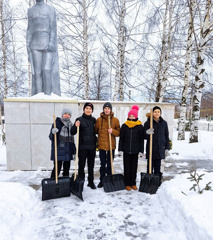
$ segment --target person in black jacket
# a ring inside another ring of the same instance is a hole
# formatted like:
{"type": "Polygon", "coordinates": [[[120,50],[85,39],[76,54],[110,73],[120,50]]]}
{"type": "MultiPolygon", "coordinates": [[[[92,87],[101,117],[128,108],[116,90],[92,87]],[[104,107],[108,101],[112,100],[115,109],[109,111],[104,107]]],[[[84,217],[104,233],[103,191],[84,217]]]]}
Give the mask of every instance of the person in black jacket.
{"type": "Polygon", "coordinates": [[[94,108],[92,103],[86,102],[84,105],[83,110],[84,112],[82,116],[76,119],[75,124],[71,127],[71,132],[74,136],[77,132],[77,127],[80,126],[79,133],[79,163],[78,174],[81,179],[85,179],[85,175],[84,168],[85,168],[86,160],[87,158],[88,172],[88,186],[92,189],[96,189],[96,187],[94,183],[94,168],[96,149],[96,143],[95,126],[96,120],[93,116],[92,118],[92,113],[94,108]]]}
{"type": "Polygon", "coordinates": [[[52,127],[50,131],[49,138],[51,141],[51,160],[54,161],[54,167],[51,174],[51,178],[55,178],[55,152],[54,135],[56,132],[57,136],[57,149],[58,169],[58,174],[59,176],[63,163],[63,176],[69,176],[70,162],[72,159],[73,161],[73,156],[75,153],[76,148],[75,150],[74,138],[71,134],[71,132],[72,122],[70,121],[71,115],[71,110],[67,109],[63,109],[61,118],[57,117],[56,120],[56,127],[55,129],[53,124],[52,127]]]}
{"type": "Polygon", "coordinates": [[[147,167],[147,172],[148,174],[149,166],[149,160],[148,162],[149,156],[150,134],[153,134],[152,158],[152,174],[154,169],[154,174],[158,175],[160,176],[160,180],[161,182],[162,173],[160,172],[161,164],[161,159],[165,159],[169,154],[169,148],[170,150],[169,143],[169,132],[167,123],[161,116],[161,109],[158,105],[153,108],[153,129],[150,129],[150,114],[147,114],[148,120],[145,122],[144,127],[144,138],[147,139],[146,149],[147,167]]]}
{"type": "Polygon", "coordinates": [[[139,152],[143,153],[144,151],[143,127],[141,121],[138,120],[138,113],[139,107],[136,105],[132,107],[133,108],[129,111],[127,120],[122,126],[120,132],[119,146],[118,150],[123,152],[124,174],[125,183],[126,187],[126,190],[130,191],[131,189],[136,190],[137,190],[136,183],[137,172],[138,162],[138,156],[139,152]]]}

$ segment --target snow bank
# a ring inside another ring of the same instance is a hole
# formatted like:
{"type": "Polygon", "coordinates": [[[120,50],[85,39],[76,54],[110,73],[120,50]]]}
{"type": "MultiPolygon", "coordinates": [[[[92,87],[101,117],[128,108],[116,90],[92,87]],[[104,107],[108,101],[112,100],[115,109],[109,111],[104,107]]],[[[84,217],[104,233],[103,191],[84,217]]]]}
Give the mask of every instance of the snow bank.
{"type": "Polygon", "coordinates": [[[20,233],[23,233],[30,230],[26,228],[26,226],[30,219],[35,217],[37,209],[40,204],[40,201],[36,195],[35,190],[20,183],[0,182],[0,217],[1,215],[0,222],[0,231],[2,240],[7,240],[14,239],[13,236],[16,236],[15,240],[22,239],[21,236],[19,238],[20,233]]]}
{"type": "Polygon", "coordinates": [[[199,142],[197,143],[189,143],[189,132],[186,132],[185,139],[185,140],[178,141],[177,138],[178,132],[174,130],[173,135],[173,146],[171,151],[171,155],[170,157],[175,160],[185,160],[183,159],[192,160],[205,160],[210,159],[208,160],[213,160],[213,148],[212,146],[213,132],[201,131],[199,131],[199,142]]]}
{"type": "MultiPolygon", "coordinates": [[[[157,193],[159,197],[164,209],[166,214],[177,228],[180,231],[184,231],[188,239],[197,239],[208,240],[213,239],[213,230],[212,226],[213,220],[213,207],[212,203],[213,195],[213,191],[205,191],[201,194],[192,190],[192,191],[189,190],[195,182],[187,179],[191,175],[187,174],[176,175],[175,179],[165,182],[161,186],[157,193]]],[[[205,173],[202,180],[199,182],[202,190],[205,186],[205,185],[213,180],[213,173],[205,173]]],[[[199,175],[205,172],[198,172],[199,175]]],[[[211,183],[211,187],[213,188],[213,183],[211,183]]]]}

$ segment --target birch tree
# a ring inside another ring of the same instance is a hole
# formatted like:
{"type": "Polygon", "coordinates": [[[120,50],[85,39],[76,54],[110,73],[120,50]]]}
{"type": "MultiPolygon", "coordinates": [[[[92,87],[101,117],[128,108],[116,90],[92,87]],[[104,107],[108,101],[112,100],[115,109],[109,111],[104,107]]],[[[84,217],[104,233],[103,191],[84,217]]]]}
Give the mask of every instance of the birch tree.
{"type": "Polygon", "coordinates": [[[167,77],[167,73],[169,65],[169,59],[171,48],[171,37],[173,29],[172,23],[173,9],[173,0],[166,0],[166,6],[163,24],[163,25],[162,46],[158,70],[158,81],[156,91],[156,102],[162,102],[163,100],[166,85],[167,77]],[[167,18],[167,14],[168,16],[169,14],[168,19],[167,18]]]}
{"type": "MultiPolygon", "coordinates": [[[[205,15],[203,21],[200,17],[201,28],[200,29],[199,43],[195,37],[197,52],[196,68],[195,85],[195,90],[193,98],[193,99],[192,122],[189,142],[191,143],[198,142],[198,123],[200,116],[200,110],[202,94],[202,90],[204,86],[204,83],[202,79],[202,76],[205,70],[204,67],[204,62],[205,52],[208,46],[210,35],[213,29],[212,12],[212,4],[211,0],[206,0],[205,9],[205,15]]],[[[201,10],[202,9],[198,9],[200,14],[201,10]]],[[[195,30],[193,29],[194,30],[194,34],[195,34],[195,30]]],[[[198,7],[200,7],[199,4],[198,7]]]]}
{"type": "Polygon", "coordinates": [[[180,108],[180,117],[178,123],[178,140],[185,140],[185,134],[186,114],[186,108],[188,92],[189,82],[189,78],[191,62],[191,55],[193,44],[192,45],[193,35],[193,24],[195,5],[195,1],[193,0],[191,0],[189,6],[189,13],[190,11],[189,18],[189,22],[187,42],[186,55],[185,67],[184,74],[184,86],[183,88],[181,101],[180,108]]]}
{"type": "Polygon", "coordinates": [[[4,20],[4,1],[2,0],[0,0],[0,10],[1,26],[1,34],[2,32],[1,36],[2,48],[3,62],[2,66],[3,70],[4,86],[4,92],[3,94],[6,99],[8,94],[7,75],[6,68],[7,68],[6,64],[7,64],[5,41],[5,37],[4,20]]]}

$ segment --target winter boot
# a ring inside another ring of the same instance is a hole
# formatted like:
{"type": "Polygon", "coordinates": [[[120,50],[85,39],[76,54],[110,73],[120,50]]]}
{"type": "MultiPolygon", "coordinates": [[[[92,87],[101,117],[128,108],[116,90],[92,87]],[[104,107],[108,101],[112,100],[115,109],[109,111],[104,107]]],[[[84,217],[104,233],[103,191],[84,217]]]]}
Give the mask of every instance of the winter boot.
{"type": "Polygon", "coordinates": [[[126,190],[129,191],[131,191],[131,187],[130,186],[126,186],[126,190]]]}
{"type": "Polygon", "coordinates": [[[100,188],[104,187],[103,186],[103,185],[102,181],[100,181],[97,187],[100,188]]]}
{"type": "Polygon", "coordinates": [[[94,183],[95,182],[89,182],[87,186],[91,188],[92,189],[96,189],[96,187],[94,183]]]}
{"type": "Polygon", "coordinates": [[[138,189],[137,186],[135,186],[135,185],[131,187],[133,190],[137,190],[138,189]]]}

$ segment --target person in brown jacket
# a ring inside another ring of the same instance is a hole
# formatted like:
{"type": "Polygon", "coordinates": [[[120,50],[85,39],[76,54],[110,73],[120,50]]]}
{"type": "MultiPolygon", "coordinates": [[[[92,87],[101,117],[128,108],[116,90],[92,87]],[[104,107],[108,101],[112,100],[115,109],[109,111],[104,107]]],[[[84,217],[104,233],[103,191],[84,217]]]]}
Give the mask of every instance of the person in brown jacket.
{"type": "Polygon", "coordinates": [[[112,144],[112,154],[114,159],[114,153],[116,146],[116,141],[115,137],[118,137],[120,132],[120,126],[119,121],[115,116],[114,118],[114,114],[112,111],[112,107],[111,103],[107,102],[103,105],[103,111],[100,115],[100,116],[97,120],[95,126],[95,133],[98,134],[98,145],[100,161],[101,166],[100,167],[100,181],[98,185],[98,189],[99,188],[103,187],[102,181],[106,174],[107,175],[111,175],[111,169],[110,152],[109,137],[109,133],[111,134],[112,144]],[[108,120],[108,116],[110,116],[110,129],[109,127],[108,120]]]}

